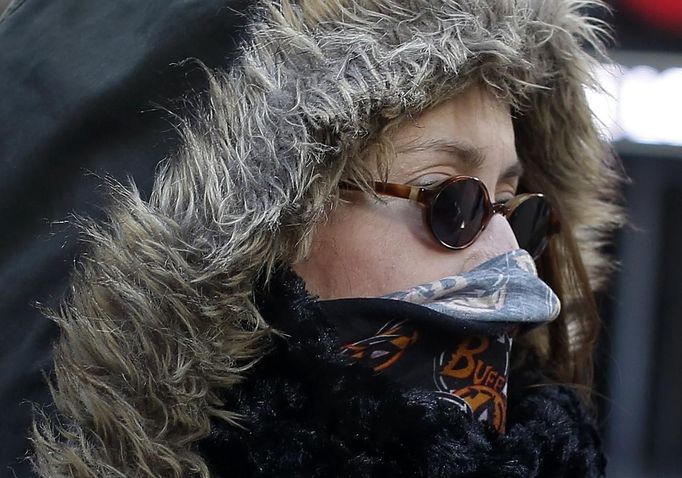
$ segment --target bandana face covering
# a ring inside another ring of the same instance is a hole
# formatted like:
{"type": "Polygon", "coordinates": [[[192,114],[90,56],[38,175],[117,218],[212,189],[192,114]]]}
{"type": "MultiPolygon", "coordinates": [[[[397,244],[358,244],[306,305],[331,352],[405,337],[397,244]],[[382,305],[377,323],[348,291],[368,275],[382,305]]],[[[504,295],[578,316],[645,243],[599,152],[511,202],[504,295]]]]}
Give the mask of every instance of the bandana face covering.
{"type": "Polygon", "coordinates": [[[528,329],[555,319],[560,313],[560,301],[550,287],[538,278],[533,258],[525,250],[515,250],[496,257],[463,274],[448,277],[376,298],[357,298],[320,301],[320,306],[336,327],[343,344],[342,353],[408,387],[434,391],[438,397],[477,419],[488,422],[500,432],[504,432],[506,417],[506,397],[512,336],[518,330],[528,329]]]}

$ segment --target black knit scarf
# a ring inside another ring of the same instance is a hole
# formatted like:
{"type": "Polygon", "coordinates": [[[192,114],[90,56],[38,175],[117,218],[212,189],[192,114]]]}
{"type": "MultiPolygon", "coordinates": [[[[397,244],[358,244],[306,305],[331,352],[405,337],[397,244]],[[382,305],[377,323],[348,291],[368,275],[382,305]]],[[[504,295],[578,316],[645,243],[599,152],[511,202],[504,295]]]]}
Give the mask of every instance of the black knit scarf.
{"type": "Polygon", "coordinates": [[[339,353],[340,342],[333,327],[307,292],[301,279],[289,270],[283,270],[272,282],[269,291],[259,298],[259,309],[269,324],[288,335],[287,339],[274,335],[272,351],[253,368],[245,381],[224,392],[226,409],[242,413],[246,418],[243,429],[214,420],[209,437],[200,442],[197,449],[205,458],[214,477],[547,477],[604,476],[605,461],[593,421],[571,388],[549,384],[533,367],[511,374],[506,435],[500,435],[488,424],[455,412],[431,393],[408,390],[339,353]]]}

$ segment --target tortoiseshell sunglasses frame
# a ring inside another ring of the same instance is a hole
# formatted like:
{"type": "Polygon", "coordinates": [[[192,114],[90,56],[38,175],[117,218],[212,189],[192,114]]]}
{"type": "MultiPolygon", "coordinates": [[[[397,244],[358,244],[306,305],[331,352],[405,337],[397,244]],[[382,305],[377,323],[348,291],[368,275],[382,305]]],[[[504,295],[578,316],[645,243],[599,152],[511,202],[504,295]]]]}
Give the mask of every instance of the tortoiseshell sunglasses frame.
{"type": "MultiPolygon", "coordinates": [[[[561,231],[560,224],[548,199],[543,193],[523,193],[515,196],[504,202],[492,202],[487,189],[481,180],[475,176],[457,175],[445,179],[435,184],[427,186],[418,186],[378,181],[374,182],[374,191],[380,194],[415,201],[426,207],[428,224],[432,234],[439,243],[448,249],[457,250],[465,249],[475,242],[495,214],[500,214],[508,220],[513,212],[528,199],[536,197],[544,199],[550,205],[551,211],[550,222],[546,238],[561,231]],[[485,209],[480,228],[470,241],[462,245],[453,246],[441,240],[434,231],[432,220],[432,213],[433,205],[441,192],[450,185],[459,181],[475,181],[484,194],[485,209]]],[[[342,184],[340,188],[348,190],[362,190],[358,186],[350,184],[342,184]]],[[[535,260],[544,252],[544,247],[534,256],[535,260]]]]}

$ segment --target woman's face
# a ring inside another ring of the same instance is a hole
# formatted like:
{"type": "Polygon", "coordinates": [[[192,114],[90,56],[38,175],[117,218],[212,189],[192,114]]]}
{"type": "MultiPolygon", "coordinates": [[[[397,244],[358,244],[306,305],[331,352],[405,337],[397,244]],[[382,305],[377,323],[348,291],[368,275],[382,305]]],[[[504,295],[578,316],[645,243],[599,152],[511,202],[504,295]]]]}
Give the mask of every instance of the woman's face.
{"type": "MultiPolygon", "coordinates": [[[[329,214],[328,221],[320,225],[314,238],[310,255],[306,260],[294,265],[294,270],[305,280],[308,290],[322,299],[378,296],[467,271],[495,256],[519,247],[507,220],[497,213],[475,242],[466,249],[455,251],[445,248],[433,237],[425,220],[424,207],[414,201],[384,196],[382,202],[360,191],[347,193],[348,204],[343,202],[329,214]]],[[[397,156],[391,166],[389,181],[414,185],[428,185],[453,175],[465,174],[480,177],[488,190],[493,201],[506,200],[515,195],[520,173],[509,106],[498,101],[483,88],[473,87],[458,96],[424,112],[413,121],[407,121],[396,130],[393,140],[397,156]]]]}

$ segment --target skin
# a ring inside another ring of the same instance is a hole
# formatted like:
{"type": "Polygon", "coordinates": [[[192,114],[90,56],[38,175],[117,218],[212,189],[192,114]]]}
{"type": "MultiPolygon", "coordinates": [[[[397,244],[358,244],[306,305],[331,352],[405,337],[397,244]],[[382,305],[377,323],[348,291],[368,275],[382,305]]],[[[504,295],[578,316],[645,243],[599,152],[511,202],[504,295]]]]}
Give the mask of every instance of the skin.
{"type": "MultiPolygon", "coordinates": [[[[308,258],[292,267],[304,279],[309,292],[323,299],[351,297],[375,297],[467,271],[495,256],[519,248],[515,237],[506,219],[497,213],[475,242],[468,248],[457,251],[449,250],[438,243],[427,226],[423,206],[413,201],[383,195],[379,201],[364,192],[348,192],[343,194],[346,201],[342,202],[330,213],[327,221],[318,227],[308,258]]],[[[515,148],[514,134],[509,106],[496,99],[482,87],[474,86],[454,98],[425,111],[418,117],[399,126],[392,138],[397,155],[392,163],[388,181],[416,185],[429,185],[453,175],[463,174],[476,176],[482,180],[494,200],[503,201],[515,195],[521,171],[515,148]]]]}

